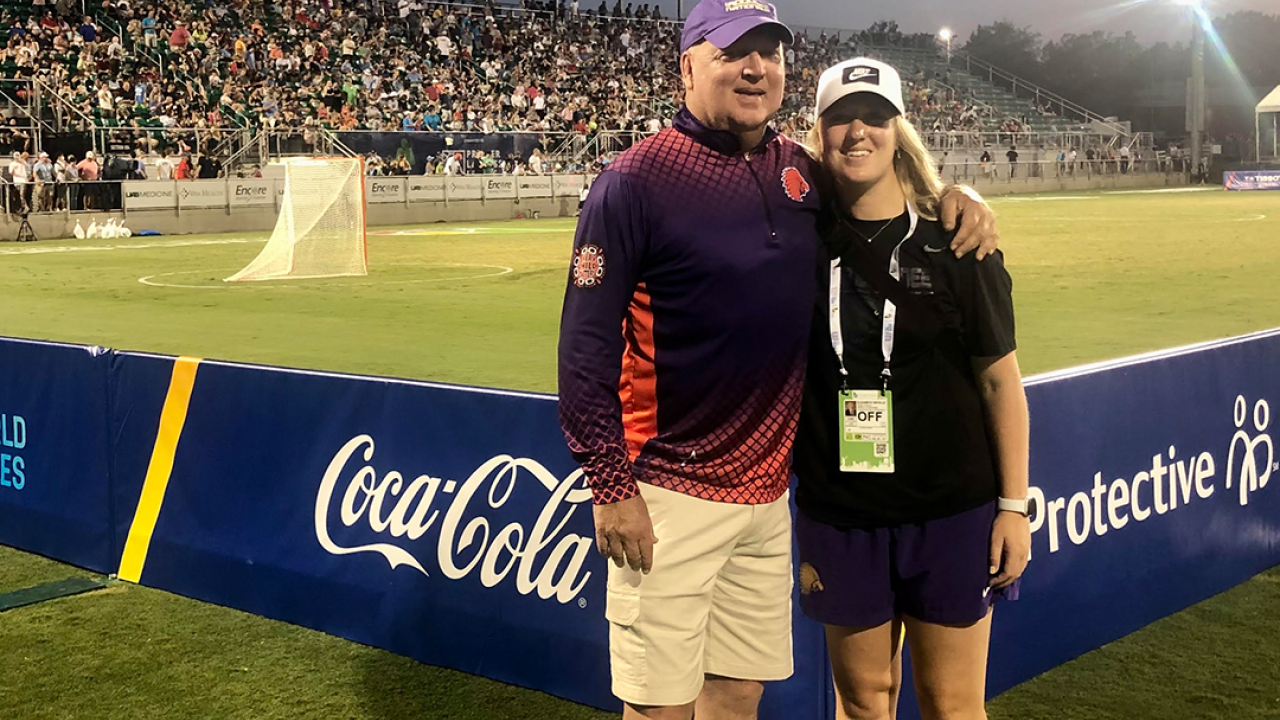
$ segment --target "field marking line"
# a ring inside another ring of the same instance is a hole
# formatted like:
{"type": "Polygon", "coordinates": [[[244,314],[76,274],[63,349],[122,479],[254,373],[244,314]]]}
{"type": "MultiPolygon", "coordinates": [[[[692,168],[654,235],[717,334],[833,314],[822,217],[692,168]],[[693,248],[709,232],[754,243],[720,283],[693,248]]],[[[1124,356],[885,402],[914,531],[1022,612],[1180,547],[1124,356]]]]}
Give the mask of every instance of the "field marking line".
{"type": "Polygon", "coordinates": [[[177,447],[186,419],[200,358],[183,356],[175,360],[170,383],[162,410],[155,442],[136,511],[129,532],[122,556],[118,577],[129,582],[138,583],[144,567],[150,544],[171,475],[177,447]]]}
{"type": "Polygon", "coordinates": [[[1243,218],[1239,218],[1231,220],[1230,222],[1240,222],[1261,221],[1267,219],[1268,216],[1265,214],[1257,214],[1259,215],[1243,218]]]}
{"type": "MultiPolygon", "coordinates": [[[[396,280],[332,283],[340,287],[360,287],[485,279],[515,273],[514,268],[506,266],[485,264],[456,264],[440,263],[423,267],[427,268],[452,267],[473,268],[489,268],[497,271],[473,275],[438,278],[426,278],[411,280],[396,280]]],[[[198,285],[158,282],[155,278],[204,273],[208,271],[198,270],[196,271],[180,271],[150,275],[138,279],[139,283],[154,287],[210,290],[226,290],[234,288],[263,289],[270,289],[304,287],[320,287],[316,284],[308,285],[300,282],[284,283],[273,283],[266,281],[251,284],[241,283],[214,285],[198,285]]]]}
{"type": "Polygon", "coordinates": [[[1183,193],[1199,192],[1222,191],[1222,187],[1177,187],[1173,188],[1166,188],[1135,190],[1111,191],[1103,191],[1103,195],[1125,195],[1158,194],[1183,193]]]}
{"type": "Polygon", "coordinates": [[[1017,197],[1004,196],[988,198],[988,201],[993,203],[1004,202],[1044,202],[1066,200],[1096,200],[1101,198],[1098,196],[1064,196],[1042,197],[1017,197]]]}
{"type": "Polygon", "coordinates": [[[567,227],[532,230],[521,228],[513,228],[460,227],[456,228],[433,229],[429,228],[415,228],[395,230],[369,231],[369,235],[386,236],[402,236],[409,237],[434,236],[507,235],[553,233],[567,233],[575,231],[575,227],[567,227]]]}
{"type": "Polygon", "coordinates": [[[206,240],[176,241],[157,243],[136,243],[108,246],[96,245],[90,246],[70,245],[51,247],[47,246],[26,248],[0,248],[0,255],[45,254],[71,252],[80,252],[143,249],[202,246],[233,244],[244,244],[258,242],[266,242],[266,238],[259,240],[238,238],[236,239],[206,240]]]}

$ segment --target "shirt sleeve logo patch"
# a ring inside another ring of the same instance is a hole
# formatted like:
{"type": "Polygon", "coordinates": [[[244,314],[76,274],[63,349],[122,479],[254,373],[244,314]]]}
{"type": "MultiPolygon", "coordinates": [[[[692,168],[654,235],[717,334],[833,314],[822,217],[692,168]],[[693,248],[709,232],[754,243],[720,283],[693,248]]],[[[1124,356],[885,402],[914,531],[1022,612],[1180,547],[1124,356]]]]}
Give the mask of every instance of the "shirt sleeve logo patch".
{"type": "Polygon", "coordinates": [[[587,244],[576,249],[573,261],[573,281],[576,286],[582,288],[588,288],[600,285],[605,274],[605,261],[602,248],[593,244],[587,244]]]}
{"type": "Polygon", "coordinates": [[[785,194],[791,199],[796,202],[803,202],[811,188],[808,182],[797,168],[793,166],[788,166],[782,171],[781,179],[785,194]]]}

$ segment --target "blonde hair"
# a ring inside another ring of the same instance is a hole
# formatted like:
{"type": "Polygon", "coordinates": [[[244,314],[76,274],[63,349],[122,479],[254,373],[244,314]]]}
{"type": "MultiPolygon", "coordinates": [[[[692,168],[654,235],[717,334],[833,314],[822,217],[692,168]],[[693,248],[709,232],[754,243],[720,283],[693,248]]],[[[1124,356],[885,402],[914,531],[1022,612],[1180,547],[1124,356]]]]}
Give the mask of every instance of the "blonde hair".
{"type": "MultiPolygon", "coordinates": [[[[935,167],[934,162],[913,124],[901,115],[897,115],[889,121],[895,132],[896,148],[894,160],[894,171],[906,201],[914,206],[920,217],[932,221],[937,220],[940,201],[944,185],[935,167]]],[[[810,153],[819,163],[823,163],[825,150],[823,141],[824,119],[819,117],[809,132],[806,145],[810,153]]]]}

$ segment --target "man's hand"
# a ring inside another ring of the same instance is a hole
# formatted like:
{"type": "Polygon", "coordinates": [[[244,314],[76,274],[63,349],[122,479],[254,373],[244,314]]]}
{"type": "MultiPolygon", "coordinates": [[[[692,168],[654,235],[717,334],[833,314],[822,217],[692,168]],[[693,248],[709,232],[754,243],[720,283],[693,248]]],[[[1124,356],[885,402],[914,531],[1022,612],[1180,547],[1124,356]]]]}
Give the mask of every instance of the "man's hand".
{"type": "Polygon", "coordinates": [[[979,261],[996,250],[999,243],[999,235],[995,220],[995,214],[976,191],[965,185],[955,185],[945,188],[941,201],[940,218],[946,231],[955,230],[958,218],[960,224],[959,229],[950,246],[957,257],[961,257],[969,252],[977,250],[976,257],[979,261]]]}
{"type": "Polygon", "coordinates": [[[595,524],[597,550],[607,558],[611,558],[618,567],[629,566],[633,570],[639,570],[647,574],[653,566],[653,546],[659,541],[654,532],[651,518],[643,497],[637,496],[612,504],[594,505],[593,512],[595,524]]]}
{"type": "Polygon", "coordinates": [[[992,529],[990,545],[990,587],[997,590],[1010,585],[1022,575],[1028,565],[1031,541],[1029,518],[1017,513],[1001,511],[997,513],[992,529]]]}

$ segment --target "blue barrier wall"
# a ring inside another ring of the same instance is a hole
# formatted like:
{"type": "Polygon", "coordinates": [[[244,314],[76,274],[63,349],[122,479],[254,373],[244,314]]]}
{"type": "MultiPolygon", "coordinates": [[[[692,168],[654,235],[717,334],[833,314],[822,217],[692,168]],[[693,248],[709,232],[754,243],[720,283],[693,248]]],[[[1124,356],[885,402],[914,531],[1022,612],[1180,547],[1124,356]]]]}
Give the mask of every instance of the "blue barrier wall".
{"type": "Polygon", "coordinates": [[[103,348],[52,344],[17,340],[0,340],[0,467],[0,542],[104,573],[114,571],[114,537],[109,496],[110,462],[106,427],[109,355],[103,348]]]}
{"type": "MultiPolygon", "coordinates": [[[[605,708],[619,707],[608,691],[607,628],[602,616],[605,566],[592,547],[589,496],[559,434],[553,397],[287,370],[19,342],[0,342],[0,416],[21,415],[27,432],[24,489],[0,488],[0,542],[100,570],[119,567],[122,578],[318,629],[429,662],[511,682],[605,708]]],[[[1033,557],[1019,602],[997,607],[989,686],[992,695],[1280,563],[1280,492],[1271,437],[1271,402],[1280,396],[1280,330],[1045,376],[1027,381],[1032,415],[1032,485],[1042,509],[1033,519],[1033,557]]],[[[796,615],[796,677],[767,689],[762,718],[830,717],[834,707],[820,628],[796,615]]],[[[908,691],[900,718],[917,714],[908,691]]]]}
{"type": "Polygon", "coordinates": [[[1280,396],[1280,335],[1275,331],[1187,350],[1049,375],[1027,383],[1032,416],[1031,479],[1042,510],[1033,520],[1033,555],[1019,601],[1001,609],[993,631],[991,686],[995,693],[1219,592],[1280,563],[1280,478],[1269,484],[1277,460],[1270,435],[1272,402],[1280,396]]]}

